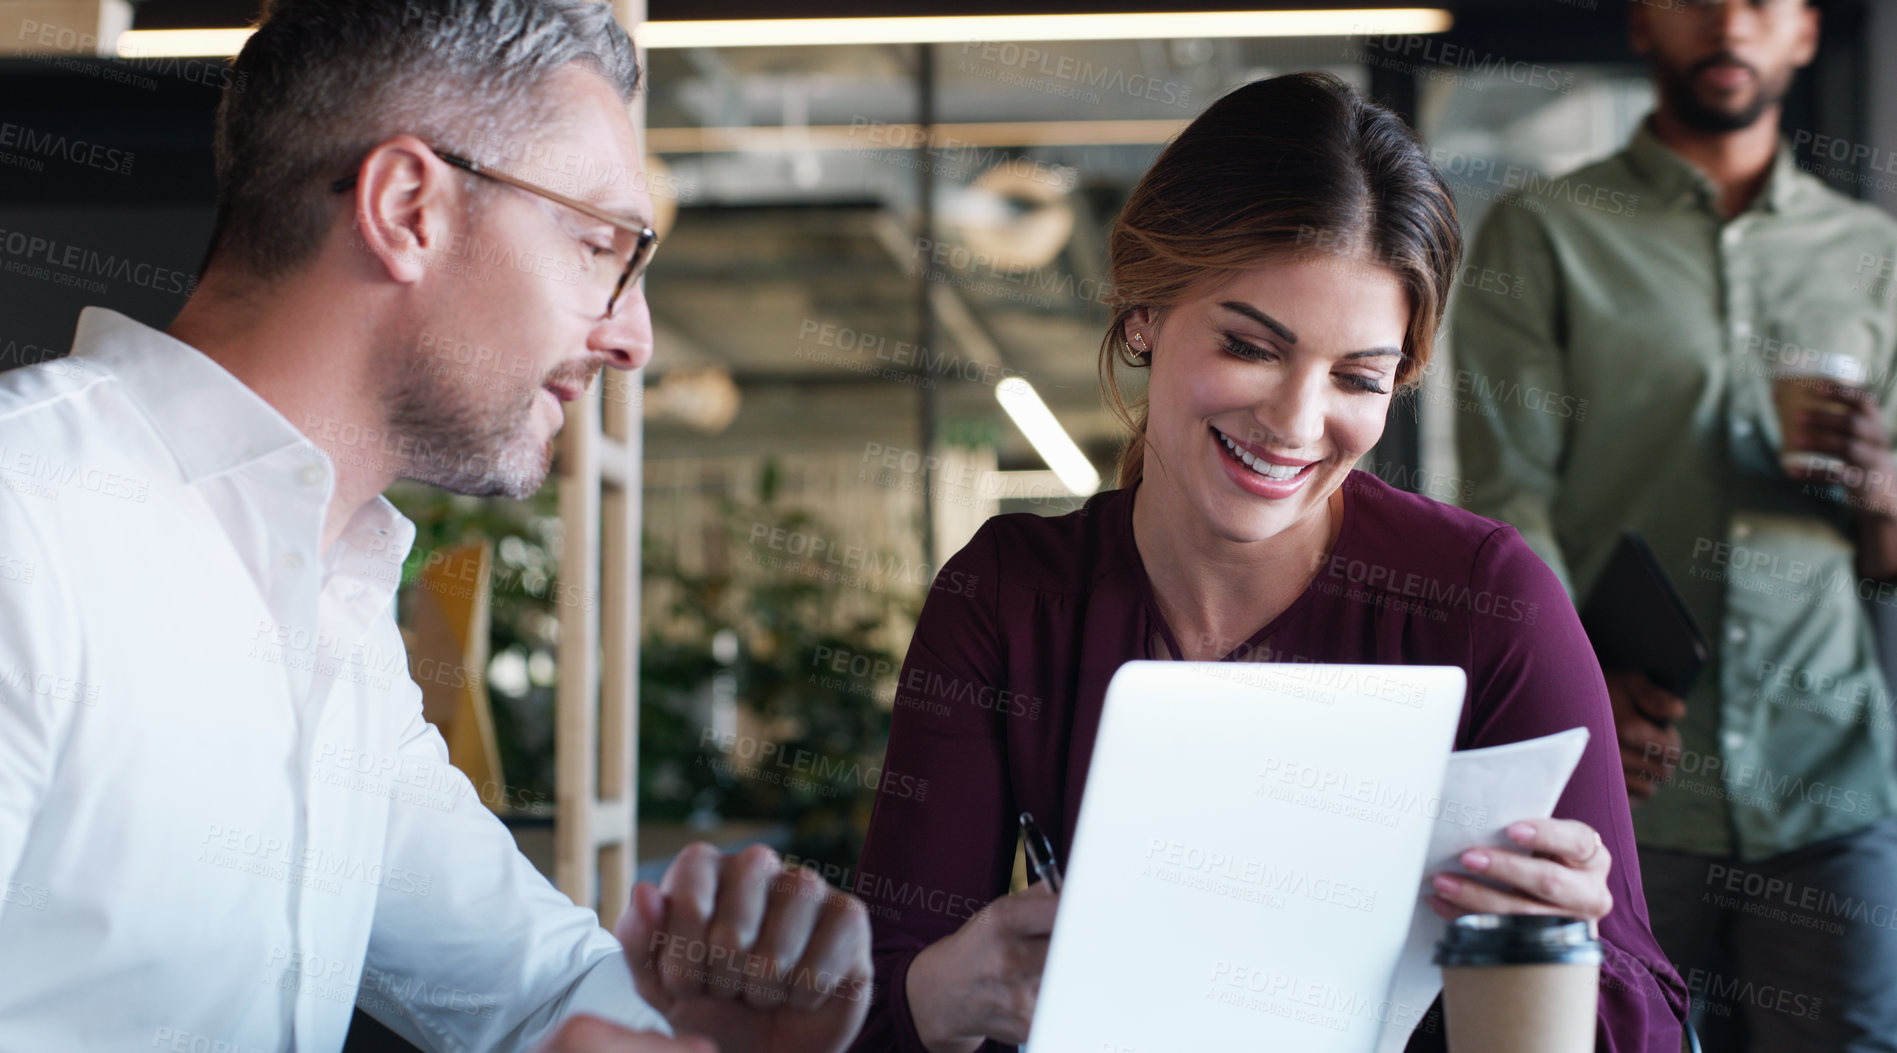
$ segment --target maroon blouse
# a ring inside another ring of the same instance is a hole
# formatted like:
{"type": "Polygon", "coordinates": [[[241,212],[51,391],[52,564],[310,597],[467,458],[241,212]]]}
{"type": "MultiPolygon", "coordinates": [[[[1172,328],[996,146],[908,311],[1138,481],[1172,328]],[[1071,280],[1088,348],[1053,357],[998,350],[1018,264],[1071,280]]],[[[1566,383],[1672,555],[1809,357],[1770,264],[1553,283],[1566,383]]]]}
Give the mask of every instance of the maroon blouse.
{"type": "MultiPolygon", "coordinates": [[[[1181,654],[1158,611],[1132,533],[1132,490],[1097,494],[1082,510],[1057,518],[1013,514],[994,518],[940,571],[925,606],[898,682],[885,770],[893,783],[925,792],[880,794],[853,887],[872,912],[876,983],[872,1012],[853,1050],[923,1053],[903,986],[912,958],[1009,888],[1021,810],[1031,811],[1063,857],[1072,839],[1108,680],[1124,661],[1181,654]]],[[[1554,814],[1591,824],[1613,854],[1613,911],[1600,925],[1605,952],[1596,1048],[1614,1053],[1678,1053],[1686,990],[1650,933],[1609,701],[1594,653],[1559,582],[1511,527],[1391,487],[1369,474],[1353,471],[1344,483],[1344,525],[1311,586],[1276,619],[1225,657],[1229,660],[1455,665],[1468,673],[1468,694],[1455,738],[1457,750],[1498,745],[1587,725],[1593,737],[1554,814]]],[[[1418,1052],[1444,1049],[1441,1031],[1428,1020],[1408,1046],[1418,1052]]]]}

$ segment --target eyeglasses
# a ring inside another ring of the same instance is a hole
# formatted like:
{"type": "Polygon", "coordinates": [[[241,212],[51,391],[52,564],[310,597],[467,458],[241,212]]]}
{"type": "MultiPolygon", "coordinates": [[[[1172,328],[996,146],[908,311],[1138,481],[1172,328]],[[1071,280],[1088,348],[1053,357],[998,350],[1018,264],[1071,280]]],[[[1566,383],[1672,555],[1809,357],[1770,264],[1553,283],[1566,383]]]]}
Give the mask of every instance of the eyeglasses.
{"type": "MultiPolygon", "coordinates": [[[[612,251],[616,257],[623,257],[627,262],[612,287],[603,318],[613,318],[621,304],[624,291],[640,279],[657,250],[659,239],[654,229],[617,216],[595,206],[448,152],[435,150],[435,154],[444,162],[478,176],[494,180],[561,204],[593,219],[609,224],[614,230],[612,251]]],[[[345,193],[357,183],[357,176],[353,174],[332,183],[332,192],[345,193]]]]}

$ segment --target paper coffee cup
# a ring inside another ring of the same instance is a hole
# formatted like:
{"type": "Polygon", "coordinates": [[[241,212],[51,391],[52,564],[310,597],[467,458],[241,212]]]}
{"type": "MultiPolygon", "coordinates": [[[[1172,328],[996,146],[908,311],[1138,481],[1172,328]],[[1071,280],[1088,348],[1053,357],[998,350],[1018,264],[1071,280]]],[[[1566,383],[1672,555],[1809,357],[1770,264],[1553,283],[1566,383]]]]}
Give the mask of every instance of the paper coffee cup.
{"type": "Polygon", "coordinates": [[[1451,1053],[1592,1053],[1595,1041],[1601,947],[1585,920],[1553,916],[1478,914],[1452,920],[1434,958],[1443,971],[1445,1020],[1451,1053]]]}
{"type": "Polygon", "coordinates": [[[1812,410],[1838,411],[1843,406],[1830,394],[1838,386],[1858,387],[1864,384],[1867,374],[1864,362],[1855,356],[1840,352],[1822,352],[1805,348],[1800,354],[1788,358],[1773,374],[1773,398],[1782,439],[1781,464],[1789,472],[1836,472],[1844,467],[1844,463],[1833,455],[1796,449],[1792,444],[1798,414],[1812,410]]]}

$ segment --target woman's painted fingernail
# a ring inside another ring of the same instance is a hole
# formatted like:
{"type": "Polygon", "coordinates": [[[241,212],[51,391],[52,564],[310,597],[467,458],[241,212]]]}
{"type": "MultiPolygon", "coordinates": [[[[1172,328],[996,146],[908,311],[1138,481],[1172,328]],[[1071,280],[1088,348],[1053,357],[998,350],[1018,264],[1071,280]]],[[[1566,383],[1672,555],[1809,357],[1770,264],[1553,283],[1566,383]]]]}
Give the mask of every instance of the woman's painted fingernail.
{"type": "Polygon", "coordinates": [[[1535,828],[1530,824],[1524,822],[1514,824],[1509,827],[1507,832],[1512,839],[1522,842],[1531,841],[1535,835],[1535,828]]]}
{"type": "Polygon", "coordinates": [[[1438,874],[1433,879],[1432,883],[1439,893],[1446,895],[1454,894],[1459,888],[1460,882],[1452,876],[1442,874],[1438,874]]]}
{"type": "Polygon", "coordinates": [[[1471,850],[1462,855],[1461,860],[1464,866],[1471,870],[1480,871],[1486,869],[1490,863],[1490,857],[1487,853],[1477,850],[1471,850]]]}

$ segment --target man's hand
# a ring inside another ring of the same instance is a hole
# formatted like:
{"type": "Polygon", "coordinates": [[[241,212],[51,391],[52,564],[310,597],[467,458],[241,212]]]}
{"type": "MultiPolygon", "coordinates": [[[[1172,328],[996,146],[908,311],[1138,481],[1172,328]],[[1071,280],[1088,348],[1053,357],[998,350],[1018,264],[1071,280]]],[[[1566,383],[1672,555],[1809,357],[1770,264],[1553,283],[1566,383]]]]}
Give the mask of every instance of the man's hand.
{"type": "Polygon", "coordinates": [[[562,1022],[561,1026],[537,1047],[535,1053],[718,1053],[716,1046],[707,1039],[692,1037],[675,1039],[652,1033],[636,1033],[593,1016],[577,1015],[562,1022]]]}
{"type": "Polygon", "coordinates": [[[1795,471],[1790,474],[1804,481],[1842,485],[1847,492],[1847,504],[1860,516],[1860,538],[1857,568],[1859,575],[1875,580],[1897,579],[1897,464],[1875,397],[1863,388],[1847,385],[1829,385],[1824,396],[1836,402],[1840,410],[1811,410],[1800,414],[1785,437],[1786,448],[1829,455],[1843,461],[1843,468],[1835,471],[1795,471]]]}
{"type": "Polygon", "coordinates": [[[1630,803],[1637,804],[1653,796],[1659,785],[1670,778],[1681,749],[1681,738],[1674,725],[1687,714],[1684,701],[1656,685],[1643,673],[1621,670],[1604,671],[1614,716],[1630,803]]]}
{"type": "Polygon", "coordinates": [[[726,858],[708,844],[698,843],[681,851],[657,886],[640,883],[617,930],[640,995],[667,1017],[677,1032],[710,1036],[724,1053],[839,1053],[854,1039],[867,1015],[873,975],[867,910],[859,900],[834,889],[807,867],[785,867],[773,851],[758,845],[726,858]]]}

